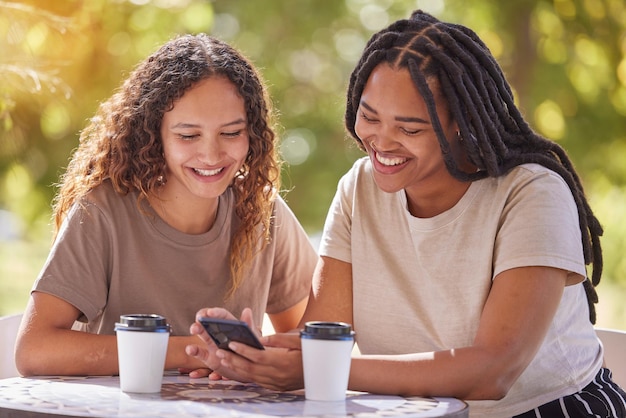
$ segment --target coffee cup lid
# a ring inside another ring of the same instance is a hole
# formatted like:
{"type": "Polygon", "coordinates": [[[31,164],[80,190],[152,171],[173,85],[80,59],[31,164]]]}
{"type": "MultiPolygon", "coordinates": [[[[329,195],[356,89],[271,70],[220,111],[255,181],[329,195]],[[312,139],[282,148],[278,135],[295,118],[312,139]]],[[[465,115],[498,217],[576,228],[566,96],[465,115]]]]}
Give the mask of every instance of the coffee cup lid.
{"type": "Polygon", "coordinates": [[[170,332],[170,327],[167,323],[165,317],[155,314],[129,314],[125,315],[121,315],[119,322],[115,324],[115,331],[132,331],[155,332],[170,332]]]}
{"type": "Polygon", "coordinates": [[[310,321],[312,322],[306,322],[304,329],[300,333],[302,338],[334,340],[346,340],[353,339],[355,334],[350,324],[342,322],[310,321]]]}

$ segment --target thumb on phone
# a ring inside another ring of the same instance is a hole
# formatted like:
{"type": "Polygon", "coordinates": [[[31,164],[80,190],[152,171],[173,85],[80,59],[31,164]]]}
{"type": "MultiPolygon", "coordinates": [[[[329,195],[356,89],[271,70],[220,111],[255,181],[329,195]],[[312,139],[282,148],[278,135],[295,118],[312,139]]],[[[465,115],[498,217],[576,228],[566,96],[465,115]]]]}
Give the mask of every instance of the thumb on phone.
{"type": "Polygon", "coordinates": [[[240,320],[246,322],[251,330],[259,337],[262,335],[262,331],[260,327],[256,324],[254,322],[252,311],[250,308],[244,308],[242,312],[240,320]]]}

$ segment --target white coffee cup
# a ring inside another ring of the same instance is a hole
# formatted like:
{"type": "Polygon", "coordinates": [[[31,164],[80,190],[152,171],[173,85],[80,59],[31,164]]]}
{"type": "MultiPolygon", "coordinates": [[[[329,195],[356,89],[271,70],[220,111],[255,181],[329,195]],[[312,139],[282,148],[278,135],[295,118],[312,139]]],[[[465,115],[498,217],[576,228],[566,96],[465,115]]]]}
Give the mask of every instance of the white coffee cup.
{"type": "Polygon", "coordinates": [[[117,336],[118,362],[119,367],[120,385],[122,391],[136,393],[151,393],[160,392],[164,370],[166,354],[170,332],[170,327],[163,316],[152,314],[133,314],[120,316],[120,322],[115,324],[115,329],[117,336]]]}
{"type": "Polygon", "coordinates": [[[305,399],[316,401],[345,401],[349,377],[352,350],[354,343],[354,334],[350,324],[338,322],[319,322],[306,322],[304,330],[300,332],[301,337],[305,391],[305,399]]]}

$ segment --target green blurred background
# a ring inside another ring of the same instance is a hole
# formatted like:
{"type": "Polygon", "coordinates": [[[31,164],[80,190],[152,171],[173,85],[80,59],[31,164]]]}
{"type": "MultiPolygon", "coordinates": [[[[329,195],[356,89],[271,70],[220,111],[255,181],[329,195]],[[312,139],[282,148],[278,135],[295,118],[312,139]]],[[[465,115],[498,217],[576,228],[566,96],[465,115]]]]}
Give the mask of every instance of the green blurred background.
{"type": "Polygon", "coordinates": [[[566,147],[582,177],[590,203],[604,226],[604,275],[599,289],[598,325],[626,329],[626,223],[623,218],[626,206],[626,7],[623,0],[219,0],[31,0],[0,3],[0,315],[23,311],[31,284],[45,260],[51,241],[50,206],[56,183],[78,141],[78,135],[101,101],[110,96],[134,66],[175,34],[207,32],[223,39],[240,49],[258,66],[267,82],[280,121],[281,153],[288,163],[284,171],[285,198],[312,237],[320,232],[338,180],[360,154],[346,137],[342,122],[345,90],[348,77],[369,35],[417,8],[473,28],[484,39],[505,70],[526,117],[537,130],[566,147]]]}

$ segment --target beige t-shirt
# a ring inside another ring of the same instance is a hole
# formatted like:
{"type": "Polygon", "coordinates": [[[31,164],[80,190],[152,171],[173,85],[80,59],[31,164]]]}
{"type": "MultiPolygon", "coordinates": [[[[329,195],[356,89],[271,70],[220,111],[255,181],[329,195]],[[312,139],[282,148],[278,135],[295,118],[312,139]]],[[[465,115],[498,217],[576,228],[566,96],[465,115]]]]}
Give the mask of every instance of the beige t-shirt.
{"type": "Polygon", "coordinates": [[[275,201],[270,243],[255,258],[239,289],[229,301],[223,300],[230,287],[229,259],[228,255],[233,232],[239,221],[233,211],[234,199],[230,188],[220,198],[215,224],[208,232],[198,235],[185,234],[171,227],[161,220],[144,200],[145,215],[137,208],[137,192],[122,196],[116,193],[108,181],[86,195],[81,205],[75,205],[65,221],[33,289],[61,297],[83,313],[81,328],[91,333],[114,334],[114,325],[122,314],[151,313],[164,315],[172,327],[172,335],[189,335],[189,328],[198,310],[205,307],[223,306],[239,317],[243,308],[252,307],[256,324],[261,325],[264,313],[277,313],[288,309],[308,295],[317,256],[304,230],[283,200],[279,198],[275,201]]]}
{"type": "Polygon", "coordinates": [[[570,271],[570,286],[566,287],[561,304],[544,342],[535,358],[504,399],[496,401],[471,402],[471,416],[505,417],[519,414],[558,397],[576,392],[589,383],[602,365],[602,351],[589,319],[587,301],[581,281],[586,273],[576,206],[569,188],[559,175],[535,163],[519,166],[503,177],[489,178],[474,182],[459,202],[450,210],[431,218],[415,218],[408,212],[405,192],[385,193],[375,185],[368,158],[358,160],[340,182],[327,219],[319,254],[351,263],[353,274],[354,325],[359,348],[365,354],[396,354],[444,350],[471,345],[494,277],[504,270],[525,266],[549,266],[570,271]]]}

